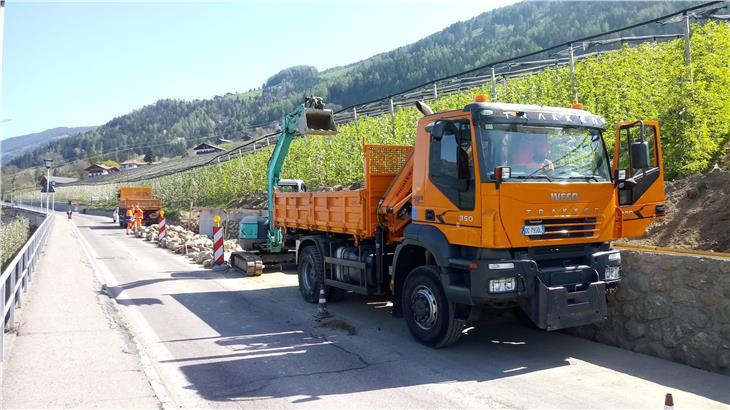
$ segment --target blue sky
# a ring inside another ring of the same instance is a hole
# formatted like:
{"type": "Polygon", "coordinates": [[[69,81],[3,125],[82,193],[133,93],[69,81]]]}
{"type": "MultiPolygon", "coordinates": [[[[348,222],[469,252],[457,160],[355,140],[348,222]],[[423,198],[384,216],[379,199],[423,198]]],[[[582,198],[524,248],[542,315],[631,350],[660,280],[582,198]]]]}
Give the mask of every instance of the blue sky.
{"type": "Polygon", "coordinates": [[[458,3],[446,0],[376,1],[268,1],[100,2],[79,1],[71,2],[7,0],[5,16],[2,105],[2,139],[59,126],[99,125],[162,98],[200,99],[258,87],[270,76],[288,66],[306,64],[323,69],[355,62],[415,41],[459,21],[468,19],[493,8],[517,2],[513,0],[481,1],[464,0],[458,3]]]}

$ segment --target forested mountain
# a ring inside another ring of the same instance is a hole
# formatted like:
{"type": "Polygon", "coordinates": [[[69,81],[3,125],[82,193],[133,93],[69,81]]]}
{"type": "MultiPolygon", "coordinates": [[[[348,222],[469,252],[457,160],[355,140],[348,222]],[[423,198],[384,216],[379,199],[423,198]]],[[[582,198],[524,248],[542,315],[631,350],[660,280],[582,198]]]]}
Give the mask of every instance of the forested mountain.
{"type": "MultiPolygon", "coordinates": [[[[250,133],[265,131],[251,129],[255,125],[278,120],[307,94],[323,95],[327,100],[329,107],[342,107],[394,93],[427,81],[495,61],[519,55],[570,40],[625,26],[679,10],[698,2],[584,2],[528,1],[487,12],[467,21],[457,23],[417,42],[344,67],[331,68],[320,73],[315,67],[299,66],[288,68],[269,78],[261,88],[244,93],[219,96],[206,100],[185,101],[177,100],[162,100],[125,115],[115,118],[103,126],[77,136],[54,142],[50,146],[34,150],[16,158],[10,163],[21,168],[37,166],[41,157],[51,150],[67,161],[85,158],[123,160],[141,155],[150,148],[157,157],[181,156],[191,147],[200,142],[216,138],[239,139],[250,133]]],[[[646,29],[641,28],[626,34],[642,34],[646,29]]],[[[662,27],[651,27],[655,34],[662,27]]]]}
{"type": "Polygon", "coordinates": [[[6,162],[20,155],[24,152],[35,148],[39,148],[55,140],[79,134],[93,129],[95,127],[58,127],[40,132],[5,139],[0,142],[1,161],[6,162]]]}

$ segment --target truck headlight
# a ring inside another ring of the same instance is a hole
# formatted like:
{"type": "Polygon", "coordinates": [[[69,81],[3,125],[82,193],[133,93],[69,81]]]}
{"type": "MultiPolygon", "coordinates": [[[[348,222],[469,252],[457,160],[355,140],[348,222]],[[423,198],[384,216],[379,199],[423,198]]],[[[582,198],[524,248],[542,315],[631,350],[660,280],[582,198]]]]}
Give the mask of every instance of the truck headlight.
{"type": "Polygon", "coordinates": [[[513,292],[515,289],[515,278],[513,277],[511,278],[501,278],[489,281],[489,289],[490,293],[500,293],[513,292]]]}
{"type": "Polygon", "coordinates": [[[618,266],[607,266],[605,272],[605,280],[608,281],[618,280],[620,277],[620,267],[618,266]]]}
{"type": "Polygon", "coordinates": [[[616,262],[620,263],[621,261],[621,257],[620,253],[616,252],[608,255],[608,261],[611,262],[616,262]]]}

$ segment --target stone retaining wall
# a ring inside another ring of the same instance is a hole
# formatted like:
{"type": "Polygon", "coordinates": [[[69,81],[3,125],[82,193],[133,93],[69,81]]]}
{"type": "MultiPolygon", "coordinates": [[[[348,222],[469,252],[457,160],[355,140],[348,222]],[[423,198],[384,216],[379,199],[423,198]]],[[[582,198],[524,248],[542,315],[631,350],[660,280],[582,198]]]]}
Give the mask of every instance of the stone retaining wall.
{"type": "Polygon", "coordinates": [[[716,258],[673,255],[633,251],[622,251],[622,281],[616,293],[608,296],[608,320],[602,323],[569,330],[569,333],[607,344],[679,362],[700,368],[730,375],[730,260],[716,258]]]}

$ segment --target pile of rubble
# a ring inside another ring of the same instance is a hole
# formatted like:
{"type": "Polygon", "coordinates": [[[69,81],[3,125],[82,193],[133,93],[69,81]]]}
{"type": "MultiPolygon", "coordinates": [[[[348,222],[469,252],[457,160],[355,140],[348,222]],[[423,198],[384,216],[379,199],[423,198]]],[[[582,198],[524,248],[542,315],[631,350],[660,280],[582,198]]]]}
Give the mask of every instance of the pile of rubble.
{"type": "MultiPolygon", "coordinates": [[[[166,228],[166,235],[159,243],[160,247],[165,248],[179,254],[185,255],[196,263],[201,264],[205,267],[211,267],[213,263],[213,241],[205,235],[197,234],[182,227],[177,225],[168,225],[166,228]]],[[[135,233],[136,237],[144,239],[151,242],[156,242],[159,234],[159,226],[155,224],[148,227],[142,227],[139,231],[135,233]]],[[[230,253],[242,250],[235,239],[224,241],[224,257],[226,261],[230,260],[230,253]]]]}

